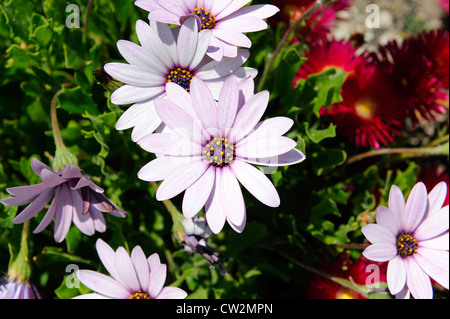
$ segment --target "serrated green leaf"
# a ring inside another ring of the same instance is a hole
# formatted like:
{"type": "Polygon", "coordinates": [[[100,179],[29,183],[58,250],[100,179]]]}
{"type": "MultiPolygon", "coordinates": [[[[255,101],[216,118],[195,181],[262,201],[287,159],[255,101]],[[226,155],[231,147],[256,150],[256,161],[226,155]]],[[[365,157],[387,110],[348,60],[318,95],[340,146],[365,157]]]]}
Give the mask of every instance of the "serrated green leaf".
{"type": "Polygon", "coordinates": [[[304,125],[306,134],[313,143],[317,144],[321,142],[323,140],[327,138],[332,138],[336,137],[336,126],[331,123],[330,124],[328,128],[320,130],[320,129],[309,128],[309,123],[305,122],[304,125]]]}
{"type": "Polygon", "coordinates": [[[64,109],[70,113],[81,114],[85,113],[86,111],[91,114],[98,115],[99,113],[98,109],[91,96],[86,93],[85,94],[80,86],[73,88],[64,88],[57,96],[60,108],[64,109]]]}

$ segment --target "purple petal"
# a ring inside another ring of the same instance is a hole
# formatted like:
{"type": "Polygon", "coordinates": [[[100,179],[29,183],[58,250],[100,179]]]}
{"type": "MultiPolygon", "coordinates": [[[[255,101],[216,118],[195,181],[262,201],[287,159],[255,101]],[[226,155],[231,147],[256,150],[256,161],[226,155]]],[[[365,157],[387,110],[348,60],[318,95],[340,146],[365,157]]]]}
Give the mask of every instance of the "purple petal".
{"type": "Polygon", "coordinates": [[[151,272],[154,268],[155,269],[161,265],[161,262],[158,254],[156,253],[154,253],[150,256],[149,256],[147,260],[149,265],[150,270],[151,272]]]}
{"type": "Polygon", "coordinates": [[[285,153],[275,156],[270,157],[249,159],[245,159],[246,163],[253,164],[263,166],[271,167],[278,166],[287,166],[297,164],[305,160],[306,156],[300,151],[296,149],[293,149],[285,153]]]}
{"type": "Polygon", "coordinates": [[[32,158],[31,162],[31,166],[33,170],[36,174],[36,175],[41,176],[41,171],[44,169],[51,170],[51,168],[37,159],[36,158],[32,158]]]}
{"type": "Polygon", "coordinates": [[[430,278],[428,276],[417,264],[413,258],[404,258],[405,263],[407,275],[407,285],[412,295],[416,299],[432,299],[433,295],[433,292],[430,278]]]}
{"type": "Polygon", "coordinates": [[[201,123],[203,128],[208,132],[213,132],[217,127],[217,105],[207,86],[200,78],[194,77],[191,83],[191,92],[192,104],[195,111],[201,123]]]}
{"type": "Polygon", "coordinates": [[[251,138],[245,138],[236,144],[236,156],[244,160],[249,159],[262,158],[266,158],[281,155],[279,154],[284,154],[295,148],[297,144],[294,140],[284,136],[280,136],[258,137],[254,136],[251,138]]]}
{"type": "Polygon", "coordinates": [[[179,64],[183,68],[189,67],[191,62],[194,57],[197,48],[198,34],[198,28],[197,19],[193,17],[189,17],[181,26],[180,31],[178,37],[177,44],[179,64]]]}
{"type": "Polygon", "coordinates": [[[260,171],[254,167],[246,163],[239,160],[237,160],[233,163],[231,168],[241,184],[254,196],[260,201],[264,204],[271,207],[278,207],[280,204],[280,199],[276,189],[271,181],[260,171]]]}
{"type": "Polygon", "coordinates": [[[422,241],[419,242],[419,247],[423,247],[428,248],[440,250],[449,250],[449,232],[445,232],[445,233],[439,236],[435,237],[434,238],[422,241]]]}
{"type": "Polygon", "coordinates": [[[381,225],[377,224],[369,224],[364,226],[361,230],[364,235],[367,239],[370,242],[374,244],[387,244],[395,246],[396,244],[396,235],[395,235],[387,228],[381,225]]]}
{"type": "Polygon", "coordinates": [[[212,35],[220,40],[233,45],[242,47],[246,48],[250,48],[252,43],[250,39],[240,31],[239,30],[227,29],[214,29],[212,33],[212,35]]]}
{"type": "Polygon", "coordinates": [[[165,264],[160,264],[160,265],[151,269],[150,276],[149,285],[147,291],[149,295],[153,298],[155,298],[158,296],[162,289],[166,279],[166,274],[167,268],[165,264]]]}
{"type": "Polygon", "coordinates": [[[417,227],[423,219],[424,215],[428,208],[428,202],[427,191],[425,186],[421,181],[415,185],[407,199],[405,209],[405,220],[404,231],[411,233],[415,231],[417,227]]]}
{"type": "Polygon", "coordinates": [[[250,2],[252,1],[250,0],[232,0],[229,5],[222,10],[216,17],[217,20],[223,19],[224,18],[231,14],[232,14],[250,2]]]}
{"type": "Polygon", "coordinates": [[[233,128],[230,133],[230,139],[232,139],[236,142],[238,142],[247,135],[250,131],[254,129],[259,120],[260,120],[266,109],[268,104],[270,95],[268,91],[264,91],[255,95],[243,106],[238,114],[237,114],[233,128]]]}
{"type": "Polygon", "coordinates": [[[14,218],[12,222],[16,224],[22,223],[30,219],[40,212],[47,204],[51,198],[54,194],[55,190],[52,188],[50,188],[45,190],[39,195],[20,213],[14,218]]]}
{"type": "Polygon", "coordinates": [[[447,195],[447,186],[445,182],[440,182],[432,189],[428,195],[429,205],[429,213],[432,214],[440,210],[444,203],[447,195]]]}
{"type": "Polygon", "coordinates": [[[227,20],[236,17],[255,17],[261,19],[266,19],[274,15],[281,10],[277,7],[273,5],[267,4],[262,4],[260,5],[253,5],[244,7],[238,10],[226,18],[227,20]]]}
{"type": "Polygon", "coordinates": [[[191,95],[184,89],[180,86],[174,83],[166,83],[166,93],[169,100],[182,109],[189,115],[192,119],[197,120],[198,118],[193,107],[191,99],[191,95]]]}
{"type": "Polygon", "coordinates": [[[139,87],[126,84],[117,89],[112,93],[111,98],[111,103],[118,105],[123,105],[130,104],[138,102],[143,102],[150,99],[155,99],[164,92],[164,86],[146,87],[139,87]]]}
{"type": "Polygon", "coordinates": [[[54,231],[54,237],[56,242],[62,242],[66,236],[70,228],[72,222],[73,214],[72,197],[70,193],[70,190],[67,184],[62,184],[58,189],[55,198],[57,202],[54,231]]]}
{"type": "Polygon", "coordinates": [[[389,209],[389,208],[382,206],[381,206],[377,208],[376,214],[376,218],[377,224],[381,225],[387,229],[395,236],[399,235],[401,232],[401,225],[399,225],[397,220],[389,209]]]}
{"type": "Polygon", "coordinates": [[[113,63],[107,63],[104,67],[105,71],[110,75],[118,80],[127,84],[136,86],[140,87],[153,86],[160,86],[164,84],[167,80],[162,74],[147,68],[140,67],[123,63],[111,62],[113,63]]]}
{"type": "MultiPolygon", "coordinates": [[[[100,232],[105,232],[106,230],[106,222],[102,212],[95,208],[96,207],[91,206],[88,213],[89,214],[94,225],[94,227],[95,231],[100,232]]],[[[114,213],[108,212],[117,217],[126,217],[120,213],[114,213]]]]}
{"type": "Polygon", "coordinates": [[[249,56],[249,51],[245,49],[242,49],[238,51],[237,57],[233,58],[229,58],[225,57],[220,61],[216,61],[214,60],[206,64],[200,64],[198,68],[194,71],[197,77],[203,80],[215,80],[232,74],[240,68],[247,60],[249,56]]]}
{"type": "Polygon", "coordinates": [[[194,183],[186,189],[183,200],[182,205],[182,209],[183,213],[186,218],[191,218],[195,216],[201,209],[205,204],[210,195],[214,185],[215,177],[215,168],[211,165],[204,174],[194,183]]]}
{"type": "Polygon", "coordinates": [[[56,196],[55,196],[47,212],[44,217],[40,223],[33,232],[35,234],[40,232],[46,228],[50,223],[53,219],[56,213],[57,203],[57,201],[56,196]]]}
{"type": "Polygon", "coordinates": [[[90,236],[94,234],[95,230],[93,222],[90,214],[83,214],[83,201],[79,190],[74,190],[70,192],[72,196],[73,214],[73,221],[76,227],[85,235],[90,236]]]}
{"type": "Polygon", "coordinates": [[[387,281],[389,290],[392,295],[398,294],[404,287],[406,283],[406,270],[403,258],[399,255],[389,261],[387,269],[387,281]]]}
{"type": "Polygon", "coordinates": [[[449,230],[449,206],[445,206],[430,216],[430,215],[419,225],[414,233],[415,238],[419,241],[427,240],[440,235],[445,232],[449,230]]]}
{"type": "Polygon", "coordinates": [[[114,279],[119,280],[120,280],[116,269],[115,260],[115,251],[105,242],[101,239],[99,238],[96,242],[96,249],[100,259],[103,265],[108,272],[114,279]]]}
{"type": "Polygon", "coordinates": [[[228,136],[228,132],[232,127],[235,120],[236,115],[238,107],[239,97],[239,91],[238,84],[237,80],[235,76],[231,75],[225,81],[219,96],[217,112],[217,124],[218,128],[223,136],[228,136]]]}
{"type": "Polygon", "coordinates": [[[265,21],[257,17],[245,16],[240,16],[236,17],[226,18],[220,22],[214,30],[222,30],[225,32],[229,30],[238,31],[244,33],[251,32],[255,32],[267,29],[268,25],[265,21]]]}
{"type": "Polygon", "coordinates": [[[205,172],[210,165],[202,161],[194,161],[183,166],[176,170],[163,181],[160,185],[157,191],[156,196],[157,200],[161,201],[172,198],[176,196],[182,192],[200,178],[205,172]]]}
{"type": "Polygon", "coordinates": [[[167,69],[150,50],[147,50],[140,46],[136,44],[129,41],[123,40],[118,40],[117,45],[118,49],[121,54],[128,63],[139,67],[152,69],[164,75],[167,71],[167,69]]]}
{"type": "Polygon", "coordinates": [[[162,290],[158,295],[156,298],[157,299],[184,299],[187,295],[187,293],[181,289],[176,287],[166,287],[162,289],[162,290]]]}
{"type": "Polygon", "coordinates": [[[0,202],[1,203],[7,206],[20,206],[31,202],[40,194],[45,190],[48,189],[43,183],[40,184],[32,185],[15,187],[11,188],[6,188],[7,192],[14,196],[9,198],[1,199],[0,202]]]}
{"type": "Polygon", "coordinates": [[[116,252],[115,257],[115,266],[116,270],[121,282],[133,292],[137,292],[141,290],[141,287],[137,276],[136,271],[130,257],[126,251],[123,247],[119,247],[116,252]]]}
{"type": "Polygon", "coordinates": [[[81,178],[83,175],[79,168],[76,166],[72,164],[69,164],[69,165],[65,167],[62,173],[61,177],[64,179],[81,178]]]}
{"type": "MultiPolygon", "coordinates": [[[[167,64],[166,65],[170,70],[174,67],[179,65],[179,59],[178,55],[176,39],[180,28],[171,28],[168,24],[164,23],[160,23],[151,19],[150,20],[150,26],[151,28],[163,44],[169,54],[171,59],[164,57],[159,58],[169,64],[171,60],[173,65],[167,64]]],[[[165,54],[165,51],[155,50],[156,46],[152,45],[153,51],[158,57],[163,53],[165,54]]]]}
{"type": "Polygon", "coordinates": [[[198,37],[198,42],[194,57],[190,63],[189,68],[192,70],[196,68],[203,60],[205,56],[209,46],[212,33],[211,30],[203,30],[199,32],[198,37]]]}
{"type": "Polygon", "coordinates": [[[221,196],[222,206],[226,213],[227,219],[233,224],[237,225],[241,225],[245,217],[246,211],[244,200],[240,186],[233,172],[229,167],[221,168],[222,172],[221,179],[219,187],[219,192],[221,196]]]}
{"type": "MultiPolygon", "coordinates": [[[[155,118],[159,120],[158,124],[161,122],[156,112],[153,100],[147,101],[139,103],[136,103],[126,110],[121,116],[116,124],[116,130],[123,130],[128,129],[134,126],[144,117],[151,118],[155,118]]],[[[164,86],[159,87],[164,90],[164,86]]]]}
{"type": "Polygon", "coordinates": [[[135,246],[132,251],[131,254],[131,260],[134,266],[139,282],[141,289],[141,290],[145,290],[148,286],[150,278],[150,268],[146,257],[141,247],[139,246],[135,246]]]}
{"type": "Polygon", "coordinates": [[[212,190],[210,196],[205,204],[206,218],[208,225],[214,234],[218,234],[222,229],[225,223],[226,219],[226,214],[224,210],[221,202],[221,198],[219,190],[220,181],[221,177],[221,172],[219,169],[215,169],[216,173],[215,182],[212,190]]]}
{"type": "Polygon", "coordinates": [[[397,220],[397,223],[403,227],[404,225],[405,203],[404,195],[403,194],[400,189],[396,185],[392,185],[389,195],[389,208],[392,213],[397,220]]]}
{"type": "Polygon", "coordinates": [[[118,299],[128,299],[132,293],[119,282],[110,277],[100,273],[94,271],[88,270],[77,270],[76,274],[78,278],[85,286],[98,293],[105,296],[118,299]]]}
{"type": "Polygon", "coordinates": [[[191,117],[182,109],[169,100],[163,99],[157,99],[155,103],[156,110],[159,116],[166,125],[175,133],[181,136],[185,136],[190,138],[193,142],[197,144],[201,144],[201,128],[199,128],[191,117]]]}
{"type": "Polygon", "coordinates": [[[431,249],[421,248],[412,257],[422,270],[429,276],[445,288],[449,289],[449,251],[438,251],[431,249]]]}
{"type": "Polygon", "coordinates": [[[244,214],[244,218],[242,222],[240,224],[236,224],[232,223],[227,217],[227,221],[231,228],[238,233],[242,233],[245,227],[247,218],[246,214],[244,214]]]}
{"type": "Polygon", "coordinates": [[[145,150],[157,154],[175,156],[192,156],[201,155],[202,149],[201,144],[192,143],[189,137],[176,135],[177,134],[163,133],[156,133],[149,135],[145,136],[138,141],[138,144],[145,150]]]}
{"type": "Polygon", "coordinates": [[[195,159],[188,157],[179,157],[161,156],[153,160],[140,169],[137,177],[145,181],[160,181],[166,179],[173,171],[195,159]]]}
{"type": "MultiPolygon", "coordinates": [[[[153,28],[142,20],[138,20],[136,23],[136,32],[140,42],[143,48],[153,53],[168,69],[172,69],[174,65],[174,61],[171,54],[168,49],[168,47],[163,43],[174,44],[174,39],[172,34],[167,33],[163,32],[159,36],[153,28]]],[[[156,29],[160,24],[156,23],[156,29]]]]}
{"type": "Polygon", "coordinates": [[[51,187],[55,187],[61,184],[66,182],[67,180],[59,176],[58,174],[51,170],[43,169],[41,172],[41,178],[44,184],[45,185],[50,188],[51,187]]]}
{"type": "Polygon", "coordinates": [[[385,262],[390,260],[397,256],[397,249],[395,245],[384,243],[378,243],[369,246],[362,252],[363,256],[370,260],[378,262],[385,262]]]}

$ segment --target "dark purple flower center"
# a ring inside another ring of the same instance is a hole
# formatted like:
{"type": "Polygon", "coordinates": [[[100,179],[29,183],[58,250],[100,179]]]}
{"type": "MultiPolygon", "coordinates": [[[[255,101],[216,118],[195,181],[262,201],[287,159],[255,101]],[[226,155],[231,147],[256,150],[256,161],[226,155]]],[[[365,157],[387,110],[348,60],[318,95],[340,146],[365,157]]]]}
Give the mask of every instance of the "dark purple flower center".
{"type": "Polygon", "coordinates": [[[128,298],[131,299],[152,299],[149,294],[146,293],[141,291],[139,291],[134,293],[128,298]]]}
{"type": "Polygon", "coordinates": [[[214,137],[204,146],[203,151],[203,157],[208,161],[215,167],[225,167],[233,163],[236,157],[235,144],[230,142],[227,138],[214,137]]]}
{"type": "Polygon", "coordinates": [[[206,11],[205,8],[201,7],[199,8],[195,8],[193,12],[195,14],[199,17],[202,23],[201,24],[201,29],[212,29],[214,28],[216,23],[215,16],[213,16],[211,11],[206,11]]]}
{"type": "Polygon", "coordinates": [[[193,73],[187,70],[186,70],[179,67],[175,69],[174,69],[168,74],[167,78],[167,82],[170,82],[178,84],[180,86],[190,93],[190,84],[194,75],[193,74],[193,73]]]}
{"type": "Polygon", "coordinates": [[[398,236],[397,241],[397,246],[398,254],[404,258],[412,255],[417,252],[418,244],[417,240],[410,234],[406,233],[402,233],[398,236]]]}

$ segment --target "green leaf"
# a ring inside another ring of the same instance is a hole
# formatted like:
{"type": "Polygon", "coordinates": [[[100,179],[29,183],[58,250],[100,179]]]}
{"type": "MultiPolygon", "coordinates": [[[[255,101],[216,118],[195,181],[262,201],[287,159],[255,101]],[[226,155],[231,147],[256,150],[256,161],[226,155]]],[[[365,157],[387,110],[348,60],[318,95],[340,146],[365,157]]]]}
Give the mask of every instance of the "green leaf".
{"type": "Polygon", "coordinates": [[[278,65],[274,68],[275,72],[274,78],[275,76],[276,91],[282,96],[286,95],[292,88],[293,81],[300,67],[307,59],[303,57],[301,57],[296,49],[290,46],[282,55],[281,59],[278,65]]]}
{"type": "Polygon", "coordinates": [[[321,149],[311,153],[309,159],[313,167],[316,174],[321,176],[325,169],[331,169],[344,163],[347,159],[347,155],[344,150],[336,149],[321,149]]]}
{"type": "Polygon", "coordinates": [[[323,107],[327,107],[335,103],[343,101],[340,95],[342,86],[348,73],[339,69],[330,69],[321,73],[319,73],[310,75],[306,80],[299,81],[296,87],[289,95],[293,95],[286,98],[296,100],[303,113],[308,114],[313,114],[317,117],[320,117],[319,110],[323,107]]]}
{"type": "Polygon", "coordinates": [[[73,88],[64,88],[57,96],[60,108],[64,109],[70,113],[81,114],[85,113],[86,111],[97,116],[99,112],[96,105],[92,99],[91,95],[84,93],[80,86],[73,88]]]}
{"type": "Polygon", "coordinates": [[[330,124],[328,128],[322,130],[311,128],[309,128],[309,123],[305,122],[304,125],[306,134],[313,143],[317,144],[319,143],[323,140],[327,138],[332,138],[336,137],[336,126],[331,123],[330,124]]]}

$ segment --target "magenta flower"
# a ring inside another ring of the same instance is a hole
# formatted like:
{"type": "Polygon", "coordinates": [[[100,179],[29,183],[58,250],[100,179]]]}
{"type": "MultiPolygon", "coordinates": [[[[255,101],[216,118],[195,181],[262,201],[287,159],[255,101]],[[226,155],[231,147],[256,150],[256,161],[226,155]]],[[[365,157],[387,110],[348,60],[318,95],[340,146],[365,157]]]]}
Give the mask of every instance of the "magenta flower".
{"type": "Polygon", "coordinates": [[[372,244],[362,253],[366,258],[378,262],[389,261],[387,271],[387,281],[390,292],[398,298],[409,298],[410,292],[415,299],[429,299],[433,297],[433,292],[430,277],[445,288],[449,290],[449,205],[442,207],[446,196],[446,186],[445,182],[438,183],[428,195],[424,184],[420,181],[411,191],[406,203],[402,193],[398,187],[393,184],[389,196],[389,207],[380,206],[377,210],[376,217],[377,223],[364,226],[361,231],[372,244]]]}
{"type": "Polygon", "coordinates": [[[207,223],[213,232],[217,234],[227,221],[235,231],[240,232],[244,229],[246,218],[246,209],[239,182],[254,196],[263,203],[271,207],[279,207],[280,199],[275,188],[269,179],[259,170],[250,164],[266,166],[283,166],[298,163],[305,159],[305,155],[295,149],[296,142],[282,135],[288,131],[294,123],[290,118],[278,117],[259,122],[266,109],[269,99],[269,92],[265,91],[254,95],[248,92],[249,85],[240,89],[235,77],[231,76],[225,81],[217,103],[205,83],[197,78],[192,80],[190,95],[174,86],[168,86],[167,98],[156,100],[156,111],[171,132],[150,134],[137,141],[144,150],[158,154],[157,158],[146,165],[138,173],[139,178],[148,181],[162,181],[155,196],[159,200],[166,200],[174,197],[186,190],[183,200],[182,211],[186,218],[194,217],[205,205],[207,223]]]}
{"type": "Polygon", "coordinates": [[[57,173],[52,170],[46,165],[33,157],[31,164],[33,171],[42,179],[42,183],[34,185],[6,188],[7,192],[15,197],[3,199],[0,202],[7,206],[18,206],[30,204],[14,218],[13,223],[17,224],[22,223],[30,219],[40,212],[53,197],[50,207],[41,222],[33,232],[38,234],[49,225],[55,217],[55,228],[54,237],[56,242],[62,242],[69,231],[72,221],[83,234],[93,235],[95,231],[102,232],[106,231],[106,224],[102,212],[106,212],[118,217],[125,217],[126,213],[113,203],[103,194],[103,190],[92,182],[79,168],[72,164],[68,165],[57,173]]]}
{"type": "Polygon", "coordinates": [[[199,0],[137,0],[134,4],[149,12],[149,20],[164,23],[180,25],[186,17],[193,16],[197,18],[199,22],[199,30],[211,30],[211,37],[207,53],[212,58],[219,61],[224,57],[236,57],[238,53],[237,47],[251,48],[251,40],[244,33],[260,31],[267,28],[267,23],[263,20],[272,16],[280,10],[276,7],[268,4],[245,6],[252,0],[213,0],[209,1],[199,0]]]}
{"type": "Polygon", "coordinates": [[[249,50],[239,50],[234,58],[228,58],[218,62],[205,55],[211,35],[209,31],[198,32],[198,27],[196,18],[186,20],[180,28],[171,28],[167,25],[152,21],[149,25],[139,19],[136,24],[136,30],[141,46],[125,40],[118,41],[117,45],[120,52],[128,63],[109,63],[104,66],[105,71],[111,76],[125,84],[111,94],[111,102],[118,105],[134,104],[124,112],[116,124],[116,129],[125,130],[133,127],[132,140],[136,141],[147,134],[153,133],[161,124],[161,120],[156,112],[154,104],[155,99],[165,96],[167,83],[176,83],[185,90],[190,91],[190,83],[193,78],[199,78],[206,82],[209,89],[217,95],[226,77],[232,73],[243,79],[248,76],[256,76],[256,69],[240,67],[249,57],[249,50]]]}
{"type": "Polygon", "coordinates": [[[140,246],[135,246],[130,255],[126,252],[125,248],[120,247],[115,251],[107,244],[99,238],[96,243],[97,252],[103,265],[112,277],[90,270],[78,270],[76,274],[79,280],[87,287],[96,292],[75,297],[77,299],[182,299],[187,296],[186,292],[179,288],[175,287],[164,287],[166,276],[166,265],[161,263],[157,252],[147,258],[140,246]]]}
{"type": "Polygon", "coordinates": [[[42,299],[42,298],[37,289],[34,285],[25,281],[11,280],[6,279],[8,278],[0,278],[0,299],[42,299]]]}

